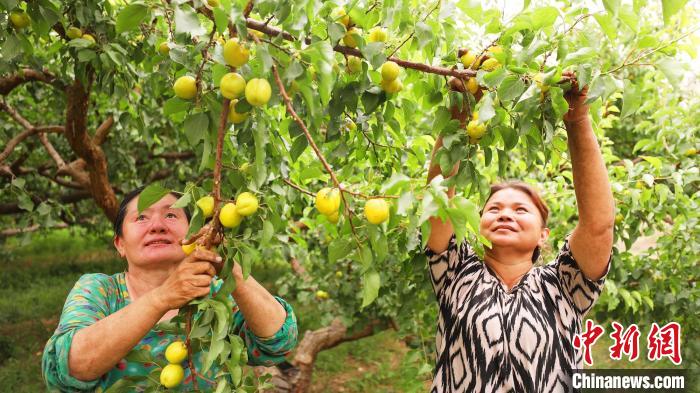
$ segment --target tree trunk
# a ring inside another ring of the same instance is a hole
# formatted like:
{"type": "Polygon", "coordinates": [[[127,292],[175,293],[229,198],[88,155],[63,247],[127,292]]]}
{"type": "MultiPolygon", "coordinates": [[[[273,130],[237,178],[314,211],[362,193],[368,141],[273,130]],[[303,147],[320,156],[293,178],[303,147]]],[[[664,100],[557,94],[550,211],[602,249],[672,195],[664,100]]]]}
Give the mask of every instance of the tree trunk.
{"type": "Polygon", "coordinates": [[[346,337],[347,327],[336,317],[329,326],[312,331],[307,331],[298,346],[291,364],[286,362],[273,367],[255,367],[254,372],[259,376],[268,373],[273,376],[271,381],[274,387],[264,392],[271,393],[306,393],[311,386],[314,363],[319,352],[332,348],[344,342],[353,341],[373,335],[376,327],[380,326],[382,330],[391,327],[396,327],[392,320],[385,324],[378,320],[372,320],[362,329],[346,337]]]}

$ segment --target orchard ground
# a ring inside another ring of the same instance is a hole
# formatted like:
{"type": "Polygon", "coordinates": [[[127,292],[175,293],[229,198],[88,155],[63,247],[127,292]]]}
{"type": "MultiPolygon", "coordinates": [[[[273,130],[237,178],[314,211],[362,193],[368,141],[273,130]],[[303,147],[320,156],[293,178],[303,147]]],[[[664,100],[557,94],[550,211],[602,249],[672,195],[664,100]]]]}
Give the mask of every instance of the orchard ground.
{"type": "MultiPolygon", "coordinates": [[[[124,270],[124,262],[119,259],[108,236],[100,238],[83,233],[72,233],[68,230],[56,230],[47,235],[28,234],[24,244],[20,238],[7,239],[0,250],[0,281],[4,283],[0,291],[0,386],[13,388],[14,393],[44,391],[41,375],[41,355],[45,343],[55,328],[66,296],[81,274],[95,272],[110,274],[124,270]]],[[[388,330],[358,341],[342,344],[335,348],[320,353],[314,370],[312,392],[426,392],[430,384],[430,369],[433,363],[433,336],[415,340],[400,336],[396,331],[388,330]],[[423,379],[416,379],[414,375],[421,375],[423,379]]],[[[607,335],[610,325],[603,322],[607,334],[594,345],[594,368],[677,368],[667,360],[652,363],[644,359],[633,362],[610,360],[607,348],[613,343],[607,335]]],[[[295,306],[302,336],[304,331],[321,327],[318,323],[322,316],[312,307],[295,305],[293,299],[288,299],[295,306]]],[[[290,266],[276,265],[255,268],[255,275],[274,294],[274,280],[290,266]]],[[[649,328],[641,325],[642,337],[640,341],[641,358],[645,355],[644,337],[649,328]]]]}

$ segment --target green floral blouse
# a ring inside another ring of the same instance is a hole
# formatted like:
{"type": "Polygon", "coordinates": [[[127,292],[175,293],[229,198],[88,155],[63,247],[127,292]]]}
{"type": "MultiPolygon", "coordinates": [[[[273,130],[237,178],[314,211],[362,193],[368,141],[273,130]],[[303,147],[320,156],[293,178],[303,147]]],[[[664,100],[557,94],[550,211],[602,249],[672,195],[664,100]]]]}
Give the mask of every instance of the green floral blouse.
{"type": "MultiPolygon", "coordinates": [[[[42,360],[42,374],[49,391],[76,392],[103,391],[125,376],[148,375],[156,364],[131,362],[123,359],[112,369],[100,378],[92,381],[81,381],[69,375],[68,356],[74,334],[80,329],[86,327],[107,316],[120,310],[131,302],[127,289],[124,271],[110,276],[100,273],[82,275],[67,297],[57,329],[47,343],[44,350],[42,360]]],[[[281,329],[271,337],[265,338],[258,337],[251,332],[236,305],[233,309],[232,331],[237,333],[246,343],[250,365],[271,365],[281,362],[296,344],[298,335],[296,318],[290,305],[281,298],[276,297],[288,314],[281,329]]],[[[148,350],[155,359],[164,359],[165,348],[173,341],[186,339],[184,334],[175,334],[164,331],[160,323],[154,326],[133,350],[148,350]]],[[[215,364],[203,377],[198,378],[198,385],[203,391],[212,390],[215,386],[214,376],[219,371],[215,364]]],[[[171,391],[188,391],[192,389],[192,378],[189,368],[184,364],[185,378],[182,384],[171,391]]],[[[210,296],[215,295],[223,283],[222,279],[214,278],[210,288],[210,296]]],[[[200,352],[194,355],[195,364],[200,368],[205,354],[200,352]]]]}

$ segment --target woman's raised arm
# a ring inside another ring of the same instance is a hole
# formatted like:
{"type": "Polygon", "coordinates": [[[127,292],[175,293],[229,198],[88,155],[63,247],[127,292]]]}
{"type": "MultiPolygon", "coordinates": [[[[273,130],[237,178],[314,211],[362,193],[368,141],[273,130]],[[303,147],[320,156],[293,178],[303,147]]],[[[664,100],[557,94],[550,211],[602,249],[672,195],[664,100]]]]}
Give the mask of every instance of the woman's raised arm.
{"type": "Polygon", "coordinates": [[[570,110],[563,116],[568,136],[568,145],[572,163],[573,178],[579,216],[579,221],[569,240],[572,253],[585,277],[591,280],[599,280],[605,273],[612,248],[615,210],[614,201],[607,172],[599,146],[591,125],[588,106],[585,104],[588,88],[584,87],[581,91],[574,77],[571,90],[565,94],[570,110]]]}
{"type": "MultiPolygon", "coordinates": [[[[447,249],[451,238],[454,232],[453,226],[449,220],[444,221],[437,217],[430,217],[429,221],[431,225],[431,230],[427,245],[435,253],[441,253],[447,249]]],[[[431,183],[432,179],[442,172],[438,163],[434,162],[436,153],[442,145],[442,137],[439,137],[436,142],[433,150],[429,169],[427,183],[431,183]]],[[[455,187],[450,187],[448,191],[448,197],[451,198],[455,195],[455,187]]],[[[448,177],[456,174],[459,168],[459,163],[457,163],[448,177]]]]}
{"type": "MultiPolygon", "coordinates": [[[[449,242],[454,232],[453,226],[450,221],[444,221],[437,217],[430,217],[429,221],[431,225],[431,231],[427,246],[435,253],[442,253],[448,248],[449,242]]],[[[435,156],[437,152],[443,144],[441,135],[437,140],[432,152],[430,165],[428,174],[427,183],[431,183],[432,179],[441,173],[439,163],[435,161],[435,156]]],[[[456,106],[452,108],[452,118],[463,121],[471,116],[467,107],[461,109],[456,106]]],[[[466,89],[463,82],[453,77],[449,83],[450,89],[464,93],[466,89]]],[[[480,89],[473,95],[477,103],[482,98],[483,94],[480,89]]],[[[448,178],[457,173],[459,168],[459,162],[457,162],[448,176],[448,178]]],[[[452,198],[455,193],[455,187],[450,187],[448,191],[448,198],[452,198]]]]}

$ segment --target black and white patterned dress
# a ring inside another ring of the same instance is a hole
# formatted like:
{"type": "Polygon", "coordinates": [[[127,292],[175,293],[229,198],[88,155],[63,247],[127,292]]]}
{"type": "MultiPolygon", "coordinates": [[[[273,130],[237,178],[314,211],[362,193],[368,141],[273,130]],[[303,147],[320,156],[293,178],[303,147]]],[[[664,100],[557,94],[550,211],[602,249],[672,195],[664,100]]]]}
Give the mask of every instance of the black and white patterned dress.
{"type": "Polygon", "coordinates": [[[572,369],[583,368],[583,352],[573,347],[574,336],[581,333],[582,318],[599,297],[604,283],[604,277],[595,282],[586,279],[578,267],[566,241],[555,260],[547,265],[532,268],[510,292],[465,242],[458,246],[453,235],[447,250],[437,255],[426,247],[432,283],[440,306],[437,336],[437,361],[431,393],[476,392],[569,392],[572,369]]]}

